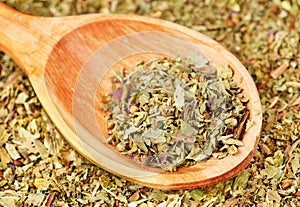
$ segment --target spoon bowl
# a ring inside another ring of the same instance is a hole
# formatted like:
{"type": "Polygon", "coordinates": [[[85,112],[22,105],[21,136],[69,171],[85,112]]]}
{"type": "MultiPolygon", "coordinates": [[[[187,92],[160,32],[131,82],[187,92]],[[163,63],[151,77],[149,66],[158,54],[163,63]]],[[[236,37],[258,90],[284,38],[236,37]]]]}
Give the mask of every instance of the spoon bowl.
{"type": "Polygon", "coordinates": [[[94,14],[65,17],[34,17],[20,13],[0,3],[0,27],[5,29],[0,31],[0,49],[12,57],[29,78],[38,98],[54,123],[61,133],[76,150],[92,162],[104,169],[116,175],[145,186],[163,189],[188,189],[201,187],[223,181],[234,176],[248,165],[253,154],[256,149],[261,128],[262,116],[259,96],[253,80],[244,67],[233,55],[215,41],[197,32],[182,26],[167,21],[134,15],[108,14],[94,14]],[[216,65],[227,65],[234,70],[234,79],[249,99],[247,106],[250,112],[249,119],[251,126],[243,135],[244,146],[239,148],[238,153],[220,160],[212,158],[192,166],[179,168],[176,172],[166,172],[137,164],[127,159],[105,142],[105,137],[107,136],[106,123],[101,107],[101,97],[109,92],[111,72],[122,66],[131,68],[138,62],[156,57],[175,56],[184,56],[188,53],[202,54],[212,63],[216,65]]]}

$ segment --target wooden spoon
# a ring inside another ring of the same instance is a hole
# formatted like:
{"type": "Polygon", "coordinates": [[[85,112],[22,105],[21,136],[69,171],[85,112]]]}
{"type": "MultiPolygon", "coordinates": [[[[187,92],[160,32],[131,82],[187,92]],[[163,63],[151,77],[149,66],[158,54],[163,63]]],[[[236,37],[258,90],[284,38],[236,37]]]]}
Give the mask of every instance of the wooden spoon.
{"type": "Polygon", "coordinates": [[[40,101],[50,117],[62,134],[76,150],[88,159],[105,170],[134,182],[147,186],[162,189],[190,189],[213,184],[231,178],[247,166],[256,148],[261,128],[262,116],[260,101],[258,93],[253,81],[244,67],[234,56],[215,41],[195,31],[173,23],[157,19],[132,15],[110,14],[94,14],[55,18],[35,17],[19,13],[0,3],[0,49],[9,55],[23,70],[29,78],[34,89],[40,101]],[[183,167],[175,172],[162,172],[132,162],[105,143],[106,132],[106,122],[99,106],[102,101],[98,99],[110,89],[110,78],[112,69],[122,66],[132,67],[137,62],[159,56],[174,55],[181,56],[190,52],[203,54],[215,65],[229,65],[234,71],[234,78],[249,99],[248,107],[250,111],[249,119],[252,126],[243,136],[244,147],[239,147],[239,152],[233,156],[229,156],[221,160],[211,158],[205,162],[201,162],[191,167],[183,167]]]}

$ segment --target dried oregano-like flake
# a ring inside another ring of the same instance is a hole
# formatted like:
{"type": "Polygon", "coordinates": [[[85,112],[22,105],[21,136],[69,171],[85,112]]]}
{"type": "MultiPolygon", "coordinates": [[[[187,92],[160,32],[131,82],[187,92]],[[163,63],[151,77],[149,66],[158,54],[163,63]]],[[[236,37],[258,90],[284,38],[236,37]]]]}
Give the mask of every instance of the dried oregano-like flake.
{"type": "Polygon", "coordinates": [[[237,153],[239,146],[243,146],[243,142],[239,140],[243,131],[248,115],[246,105],[247,99],[241,100],[243,98],[242,91],[233,81],[233,70],[227,66],[213,67],[204,56],[192,56],[186,59],[163,58],[140,63],[130,72],[126,72],[124,77],[120,76],[113,78],[113,92],[104,98],[105,102],[103,108],[107,115],[108,123],[109,143],[115,146],[117,150],[139,162],[145,163],[150,166],[172,171],[180,166],[193,164],[199,161],[204,161],[213,155],[219,159],[237,153]]]}

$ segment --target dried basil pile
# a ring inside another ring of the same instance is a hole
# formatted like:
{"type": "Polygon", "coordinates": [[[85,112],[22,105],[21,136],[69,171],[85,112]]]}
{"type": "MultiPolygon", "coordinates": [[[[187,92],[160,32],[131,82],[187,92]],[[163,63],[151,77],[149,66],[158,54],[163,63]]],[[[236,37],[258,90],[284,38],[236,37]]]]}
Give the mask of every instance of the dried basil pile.
{"type": "Polygon", "coordinates": [[[132,72],[122,71],[114,76],[112,80],[113,93],[106,95],[103,100],[103,111],[108,112],[108,137],[107,141],[123,154],[132,157],[135,161],[145,163],[149,166],[175,172],[177,167],[194,164],[207,159],[212,156],[220,159],[237,152],[239,146],[244,146],[241,137],[249,113],[246,107],[248,99],[243,95],[242,91],[233,80],[233,72],[231,68],[226,66],[212,66],[207,59],[201,56],[200,61],[192,57],[184,59],[166,58],[152,60],[148,62],[142,62],[136,65],[132,72]]]}

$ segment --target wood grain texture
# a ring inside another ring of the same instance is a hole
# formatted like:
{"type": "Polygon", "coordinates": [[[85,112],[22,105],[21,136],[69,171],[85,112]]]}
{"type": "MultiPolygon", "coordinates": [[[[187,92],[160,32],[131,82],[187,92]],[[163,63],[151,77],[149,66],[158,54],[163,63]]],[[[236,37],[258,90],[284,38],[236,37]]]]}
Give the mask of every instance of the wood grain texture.
{"type": "Polygon", "coordinates": [[[256,148],[261,128],[262,116],[260,101],[254,82],[242,64],[229,52],[215,41],[199,33],[176,24],[162,20],[132,15],[107,15],[95,14],[56,18],[34,17],[19,13],[0,3],[0,28],[5,28],[0,31],[0,49],[10,55],[24,71],[28,76],[40,101],[52,120],[60,131],[75,149],[95,164],[110,172],[142,185],[163,189],[180,189],[195,188],[213,184],[231,178],[247,166],[256,148]],[[122,156],[111,147],[105,143],[106,131],[106,123],[101,107],[101,96],[107,93],[110,87],[110,78],[113,70],[121,66],[132,66],[137,62],[159,56],[164,56],[165,51],[183,54],[190,48],[183,48],[184,41],[192,44],[185,44],[193,50],[195,45],[213,64],[220,64],[229,65],[234,71],[234,78],[249,99],[250,120],[254,125],[244,134],[243,141],[245,146],[239,148],[239,152],[222,160],[217,160],[212,158],[205,162],[189,167],[183,167],[174,173],[164,172],[137,164],[122,156]],[[147,44],[149,37],[158,37],[157,42],[161,45],[147,44]],[[126,53],[140,51],[130,55],[126,53]]]}

